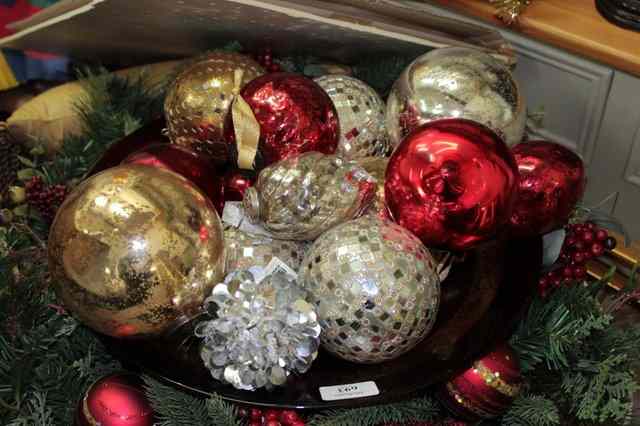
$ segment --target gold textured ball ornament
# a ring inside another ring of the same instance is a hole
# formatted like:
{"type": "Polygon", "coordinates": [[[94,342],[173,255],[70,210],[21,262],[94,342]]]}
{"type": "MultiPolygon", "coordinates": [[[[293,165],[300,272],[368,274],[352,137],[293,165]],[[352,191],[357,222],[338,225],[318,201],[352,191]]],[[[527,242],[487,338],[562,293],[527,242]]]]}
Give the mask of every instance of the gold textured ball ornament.
{"type": "Polygon", "coordinates": [[[49,234],[49,263],[57,294],[67,308],[82,322],[96,331],[116,337],[158,335],[195,315],[215,284],[222,281],[224,268],[224,249],[222,225],[213,205],[187,179],[167,170],[138,165],[126,165],[109,169],[90,178],[78,186],[67,198],[59,210],[49,234]]]}
{"type": "Polygon", "coordinates": [[[476,121],[490,128],[500,135],[509,146],[514,145],[522,140],[526,122],[526,107],[524,97],[515,79],[509,69],[497,60],[482,51],[469,48],[451,47],[433,50],[417,58],[403,71],[393,87],[387,100],[386,125],[393,145],[397,146],[408,133],[422,124],[445,118],[461,118],[476,121]]]}
{"type": "Polygon", "coordinates": [[[198,152],[203,152],[219,160],[225,160],[227,147],[222,140],[222,131],[225,118],[233,100],[246,83],[265,73],[264,69],[255,61],[247,56],[232,52],[217,51],[208,54],[201,60],[188,67],[180,73],[170,88],[165,101],[165,114],[169,135],[173,143],[184,146],[198,152]]]}
{"type": "Polygon", "coordinates": [[[332,228],[317,239],[307,253],[299,272],[302,285],[309,292],[308,301],[315,306],[322,332],[321,337],[323,348],[344,359],[360,363],[378,363],[395,358],[410,350],[426,336],[435,322],[440,298],[440,282],[435,261],[427,248],[409,231],[390,221],[368,215],[332,228]]]}

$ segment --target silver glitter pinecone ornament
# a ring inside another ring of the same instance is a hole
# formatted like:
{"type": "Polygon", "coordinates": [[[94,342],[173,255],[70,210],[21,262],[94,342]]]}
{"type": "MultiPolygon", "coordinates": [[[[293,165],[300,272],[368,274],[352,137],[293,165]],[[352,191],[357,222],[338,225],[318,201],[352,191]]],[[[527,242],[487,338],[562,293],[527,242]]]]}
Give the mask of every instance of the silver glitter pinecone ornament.
{"type": "Polygon", "coordinates": [[[363,82],[355,78],[343,75],[326,75],[313,80],[326,91],[333,102],[337,112],[340,125],[340,139],[336,153],[340,157],[351,159],[380,155],[385,155],[389,149],[389,141],[384,122],[385,112],[385,104],[375,90],[363,82]]]}
{"type": "Polygon", "coordinates": [[[305,294],[298,286],[294,277],[279,268],[270,273],[268,268],[253,267],[247,270],[239,270],[228,275],[223,283],[218,284],[205,302],[206,310],[215,314],[215,319],[201,322],[196,326],[195,335],[204,339],[200,354],[205,365],[215,379],[229,383],[238,389],[253,390],[264,387],[269,388],[285,384],[288,374],[306,372],[316,358],[319,345],[320,328],[313,307],[304,300],[305,294]]]}
{"type": "Polygon", "coordinates": [[[247,269],[254,266],[266,267],[273,258],[278,258],[294,270],[298,271],[300,265],[307,247],[306,243],[296,241],[280,240],[273,239],[266,236],[250,234],[234,227],[228,226],[224,231],[225,254],[226,258],[225,269],[225,273],[228,274],[240,269],[247,269]]]}
{"type": "Polygon", "coordinates": [[[359,216],[372,202],[376,188],[375,181],[364,169],[354,162],[344,160],[336,156],[312,152],[308,152],[296,157],[283,160],[262,170],[255,185],[247,189],[243,202],[244,209],[251,221],[260,225],[275,238],[293,240],[312,240],[333,226],[359,216]]]}
{"type": "Polygon", "coordinates": [[[440,287],[436,263],[428,250],[412,233],[392,222],[369,215],[347,222],[328,231],[315,241],[305,257],[300,272],[300,282],[309,294],[307,300],[315,306],[322,329],[321,339],[324,348],[343,359],[360,363],[378,363],[395,358],[408,351],[423,339],[433,326],[439,305],[440,287]]]}
{"type": "Polygon", "coordinates": [[[463,118],[479,122],[494,130],[511,146],[521,141],[523,137],[526,118],[526,107],[524,98],[515,79],[509,69],[489,55],[481,51],[462,47],[436,49],[414,60],[402,73],[394,85],[387,101],[386,124],[393,145],[395,146],[412,130],[422,124],[444,118],[463,118]]]}

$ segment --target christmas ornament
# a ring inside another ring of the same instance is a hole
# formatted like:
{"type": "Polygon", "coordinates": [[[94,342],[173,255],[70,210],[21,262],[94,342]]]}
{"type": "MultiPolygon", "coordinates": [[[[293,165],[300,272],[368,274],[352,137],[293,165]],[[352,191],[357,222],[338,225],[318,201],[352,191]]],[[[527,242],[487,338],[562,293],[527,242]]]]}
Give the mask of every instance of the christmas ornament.
{"type": "Polygon", "coordinates": [[[251,170],[245,170],[233,168],[226,172],[223,178],[224,194],[224,199],[226,202],[231,201],[242,201],[246,191],[249,187],[253,186],[256,180],[256,173],[251,170]]]}
{"type": "Polygon", "coordinates": [[[13,139],[9,133],[6,123],[0,122],[0,201],[17,178],[17,173],[21,166],[20,160],[18,158],[19,151],[19,146],[13,139]]]}
{"type": "Polygon", "coordinates": [[[498,133],[510,146],[522,141],[526,118],[525,101],[516,81],[510,72],[506,67],[486,53],[468,48],[452,47],[436,49],[418,58],[407,67],[395,83],[387,100],[386,123],[392,142],[395,146],[411,131],[422,124],[445,118],[464,118],[482,123],[498,133]]]}
{"type": "Polygon", "coordinates": [[[247,407],[238,409],[238,415],[244,422],[250,426],[264,426],[268,425],[281,426],[305,426],[305,423],[296,411],[287,409],[275,409],[273,408],[264,410],[264,411],[256,407],[251,408],[247,407]]]}
{"type": "Polygon", "coordinates": [[[277,258],[296,271],[298,270],[306,249],[306,245],[302,243],[294,241],[276,240],[265,236],[249,234],[233,227],[227,227],[224,232],[226,263],[225,270],[227,274],[240,269],[247,269],[253,266],[266,267],[273,258],[277,258]]]}
{"type": "Polygon", "coordinates": [[[346,360],[362,363],[376,363],[395,358],[408,351],[425,337],[434,324],[439,304],[440,285],[435,262],[430,253],[411,232],[391,222],[367,215],[359,219],[347,222],[328,231],[317,239],[307,253],[300,270],[301,282],[309,294],[308,299],[315,306],[322,329],[322,344],[325,349],[346,360]]]}
{"type": "Polygon", "coordinates": [[[34,176],[25,184],[25,194],[27,203],[32,207],[49,223],[53,221],[57,211],[63,202],[67,195],[67,190],[66,186],[61,184],[53,185],[46,185],[40,176],[34,176]]]}
{"type": "Polygon", "coordinates": [[[448,409],[456,416],[466,420],[472,421],[497,417],[507,411],[520,392],[522,380],[519,362],[516,354],[508,345],[504,344],[493,352],[475,362],[473,366],[446,383],[438,393],[439,398],[448,409]]]}
{"type": "Polygon", "coordinates": [[[234,272],[227,276],[224,282],[215,287],[210,297],[206,299],[207,310],[216,312],[216,319],[202,322],[196,326],[195,335],[204,339],[201,351],[201,357],[215,379],[228,382],[238,389],[249,390],[283,385],[291,372],[302,373],[307,371],[316,357],[319,344],[320,327],[317,322],[316,315],[311,305],[304,301],[305,294],[297,285],[295,272],[287,270],[286,266],[275,259],[265,268],[255,267],[234,272]]]}
{"type": "Polygon", "coordinates": [[[280,65],[276,62],[274,62],[272,48],[268,47],[261,50],[258,54],[253,57],[267,72],[273,73],[282,71],[280,65]]]}
{"type": "Polygon", "coordinates": [[[352,77],[341,75],[325,75],[314,80],[330,97],[337,112],[340,128],[340,138],[336,152],[338,156],[349,159],[386,154],[389,149],[389,141],[384,123],[385,111],[385,104],[375,90],[362,81],[352,77]]]}
{"type": "Polygon", "coordinates": [[[496,4],[497,9],[496,16],[507,25],[511,25],[517,22],[519,17],[525,10],[531,2],[531,0],[489,0],[490,3],[496,4]]]}
{"type": "Polygon", "coordinates": [[[118,337],[160,334],[197,313],[210,290],[222,277],[224,265],[222,225],[213,206],[192,184],[177,174],[163,169],[137,165],[126,165],[109,169],[84,181],[70,193],[58,212],[50,231],[48,243],[50,269],[58,296],[69,310],[88,326],[99,332],[118,337]]]}
{"type": "Polygon", "coordinates": [[[245,104],[240,103],[229,117],[225,129],[226,141],[235,147],[238,157],[238,165],[242,168],[251,168],[255,160],[257,169],[304,152],[313,151],[329,154],[335,153],[339,138],[339,124],[334,106],[327,94],[312,80],[300,75],[289,73],[271,73],[253,80],[242,89],[241,94],[245,104]],[[255,121],[255,132],[242,130],[248,127],[247,121],[255,121]]]}
{"type": "Polygon", "coordinates": [[[389,161],[386,174],[385,189],[385,199],[390,212],[395,221],[415,234],[427,245],[452,250],[465,250],[495,235],[499,227],[509,220],[515,198],[518,178],[516,165],[513,156],[499,137],[489,129],[477,123],[460,119],[451,119],[428,123],[413,131],[396,149],[389,161]]]}
{"type": "Polygon", "coordinates": [[[579,156],[563,146],[554,143],[542,141],[532,141],[519,144],[512,149],[517,163],[520,175],[520,179],[515,206],[510,221],[510,228],[513,233],[520,236],[528,236],[544,234],[561,227],[566,224],[574,208],[583,195],[585,187],[585,173],[583,163],[579,156]]]}
{"type": "Polygon", "coordinates": [[[86,176],[91,176],[109,168],[114,167],[121,164],[123,160],[135,152],[152,145],[167,144],[171,141],[162,133],[166,125],[164,118],[153,121],[121,139],[115,143],[111,144],[100,158],[91,168],[86,176]]]}
{"type": "Polygon", "coordinates": [[[253,222],[261,225],[276,238],[296,240],[312,240],[335,225],[356,217],[368,207],[373,198],[375,189],[375,181],[358,165],[335,156],[328,156],[315,152],[309,152],[296,157],[284,160],[265,169],[261,172],[255,185],[247,190],[243,202],[246,213],[253,222]]]}
{"type": "Polygon", "coordinates": [[[234,98],[247,83],[264,73],[264,69],[251,58],[237,53],[217,51],[207,54],[205,58],[182,71],[169,89],[165,102],[165,114],[171,140],[175,143],[199,152],[204,152],[221,162],[226,162],[228,158],[227,147],[222,141],[222,131],[225,118],[234,98]]]}
{"type": "Polygon", "coordinates": [[[150,403],[145,396],[144,383],[139,377],[132,374],[113,374],[102,378],[90,386],[80,403],[76,413],[76,426],[154,426],[154,414],[150,403]]]}
{"type": "Polygon", "coordinates": [[[389,159],[385,157],[366,157],[366,158],[355,160],[364,170],[376,180],[376,188],[374,200],[366,212],[368,214],[372,214],[384,219],[389,219],[389,214],[386,205],[384,195],[385,174],[389,159]]]}
{"type": "Polygon", "coordinates": [[[161,144],[146,147],[124,159],[123,164],[136,164],[167,169],[176,173],[187,179],[201,190],[213,204],[217,211],[221,216],[225,201],[223,176],[220,171],[206,155],[196,153],[180,146],[172,144],[161,144]]]}

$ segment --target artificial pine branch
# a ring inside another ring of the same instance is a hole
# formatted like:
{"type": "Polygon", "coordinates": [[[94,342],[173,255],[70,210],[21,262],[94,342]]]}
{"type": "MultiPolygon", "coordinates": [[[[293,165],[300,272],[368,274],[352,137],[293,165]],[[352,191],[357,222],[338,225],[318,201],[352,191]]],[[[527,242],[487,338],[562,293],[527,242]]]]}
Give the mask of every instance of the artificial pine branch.
{"type": "Polygon", "coordinates": [[[502,417],[501,424],[505,426],[550,426],[560,424],[559,412],[555,403],[550,399],[537,395],[525,394],[519,396],[507,412],[502,417]]]}
{"type": "Polygon", "coordinates": [[[308,422],[309,426],[374,426],[387,423],[396,422],[401,423],[433,421],[437,419],[439,414],[439,406],[434,400],[428,397],[421,398],[393,404],[374,406],[361,408],[327,411],[315,416],[308,422]]]}

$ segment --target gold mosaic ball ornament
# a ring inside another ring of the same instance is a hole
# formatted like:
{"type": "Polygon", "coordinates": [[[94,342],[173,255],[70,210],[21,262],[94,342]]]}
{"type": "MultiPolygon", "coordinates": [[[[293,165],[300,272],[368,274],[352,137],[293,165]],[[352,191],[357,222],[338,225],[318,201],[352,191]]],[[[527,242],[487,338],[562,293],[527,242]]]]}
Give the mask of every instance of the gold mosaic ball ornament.
{"type": "Polygon", "coordinates": [[[428,249],[411,233],[393,222],[368,215],[361,218],[347,222],[328,231],[318,238],[307,253],[300,270],[300,282],[309,293],[308,301],[315,306],[322,332],[321,337],[324,348],[339,357],[356,363],[378,363],[395,358],[410,350],[426,336],[434,324],[439,306],[440,286],[436,264],[428,249]]]}
{"type": "Polygon", "coordinates": [[[484,52],[469,48],[452,47],[436,49],[419,57],[406,68],[395,83],[387,100],[386,125],[393,145],[397,146],[406,135],[421,124],[444,118],[460,118],[472,120],[483,124],[496,132],[511,146],[521,141],[524,133],[526,117],[526,109],[525,100],[515,79],[509,69],[497,60],[484,52]]]}
{"type": "Polygon", "coordinates": [[[67,308],[82,322],[100,333],[119,337],[159,335],[195,315],[215,284],[222,281],[224,265],[223,228],[214,207],[189,181],[168,170],[138,165],[125,165],[106,170],[81,183],[66,199],[57,214],[49,235],[49,262],[57,294],[67,308]]]}
{"type": "Polygon", "coordinates": [[[327,75],[313,79],[330,97],[336,109],[340,126],[340,138],[336,152],[336,155],[349,159],[380,155],[385,155],[389,149],[389,141],[385,124],[385,104],[375,90],[362,81],[355,78],[343,75],[327,75]]]}
{"type": "Polygon", "coordinates": [[[254,235],[233,227],[227,227],[224,231],[224,236],[226,263],[225,274],[229,274],[237,270],[244,269],[248,269],[254,266],[266,267],[273,258],[277,258],[296,271],[299,269],[307,247],[306,243],[295,241],[279,240],[273,239],[263,235],[254,235]]]}
{"type": "Polygon", "coordinates": [[[233,100],[246,83],[265,73],[264,69],[255,61],[247,56],[232,52],[217,51],[208,54],[200,61],[193,64],[180,73],[170,88],[165,101],[165,114],[169,135],[173,143],[184,146],[198,152],[204,152],[222,163],[227,160],[227,146],[222,140],[222,131],[225,118],[233,100]]]}

